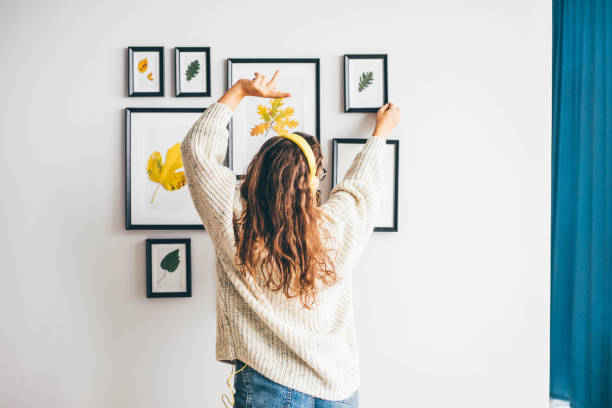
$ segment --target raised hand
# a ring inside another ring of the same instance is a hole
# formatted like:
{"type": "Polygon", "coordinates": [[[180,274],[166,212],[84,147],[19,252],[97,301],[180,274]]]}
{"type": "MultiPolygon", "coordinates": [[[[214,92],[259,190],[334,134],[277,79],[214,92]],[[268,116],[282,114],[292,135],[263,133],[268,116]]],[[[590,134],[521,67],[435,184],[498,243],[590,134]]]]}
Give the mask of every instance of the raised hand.
{"type": "Polygon", "coordinates": [[[400,119],[400,110],[398,106],[389,102],[381,107],[377,112],[376,117],[376,122],[375,129],[372,135],[381,136],[386,139],[393,130],[397,125],[400,119]]]}
{"type": "Polygon", "coordinates": [[[241,79],[238,81],[245,96],[255,96],[267,98],[281,98],[290,97],[291,93],[277,91],[277,86],[276,81],[280,70],[278,68],[271,79],[267,83],[265,80],[265,75],[255,72],[255,77],[252,79],[241,79]]]}

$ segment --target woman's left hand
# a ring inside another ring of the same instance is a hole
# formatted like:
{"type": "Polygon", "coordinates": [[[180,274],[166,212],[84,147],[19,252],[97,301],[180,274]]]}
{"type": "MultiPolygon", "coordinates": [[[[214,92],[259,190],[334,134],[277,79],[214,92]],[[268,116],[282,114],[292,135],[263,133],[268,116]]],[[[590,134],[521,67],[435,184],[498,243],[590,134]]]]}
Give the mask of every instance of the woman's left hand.
{"type": "Polygon", "coordinates": [[[277,91],[277,87],[276,80],[279,72],[278,68],[271,79],[267,83],[265,80],[265,76],[255,71],[255,78],[251,79],[241,79],[238,81],[245,96],[255,96],[267,98],[281,98],[290,97],[291,93],[277,91]]]}

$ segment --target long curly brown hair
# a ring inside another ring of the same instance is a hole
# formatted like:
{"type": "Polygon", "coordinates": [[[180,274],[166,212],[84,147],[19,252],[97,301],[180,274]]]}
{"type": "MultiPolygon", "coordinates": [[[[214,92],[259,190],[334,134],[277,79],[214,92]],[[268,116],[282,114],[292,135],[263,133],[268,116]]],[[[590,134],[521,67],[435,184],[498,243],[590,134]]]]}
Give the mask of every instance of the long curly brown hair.
{"type": "MultiPolygon", "coordinates": [[[[265,141],[248,166],[244,179],[239,189],[243,207],[242,213],[234,216],[233,222],[237,248],[236,263],[244,277],[247,273],[257,280],[257,271],[261,272],[266,287],[275,292],[281,289],[288,298],[299,296],[304,307],[311,309],[316,301],[317,293],[317,278],[330,287],[338,278],[333,261],[330,256],[331,250],[325,243],[330,237],[328,231],[321,226],[326,213],[321,212],[319,191],[315,192],[309,186],[310,173],[307,161],[301,149],[292,141],[284,137],[274,136],[265,141]]],[[[316,138],[306,133],[295,131],[309,142],[316,159],[317,176],[322,169],[322,155],[320,145],[316,138]]]]}

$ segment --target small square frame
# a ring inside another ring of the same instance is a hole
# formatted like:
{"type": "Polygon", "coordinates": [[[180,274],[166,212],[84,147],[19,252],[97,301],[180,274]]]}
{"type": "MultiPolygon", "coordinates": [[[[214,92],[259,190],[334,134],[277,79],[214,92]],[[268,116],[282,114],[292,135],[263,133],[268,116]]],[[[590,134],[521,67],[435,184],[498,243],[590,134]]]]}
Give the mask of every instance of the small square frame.
{"type": "Polygon", "coordinates": [[[161,46],[148,46],[142,47],[130,46],[128,49],[127,73],[128,77],[128,96],[131,97],[156,96],[164,96],[164,48],[161,46]],[[134,52],[159,52],[159,80],[160,90],[156,92],[138,92],[134,91],[134,80],[133,76],[134,52]]]}
{"type": "Polygon", "coordinates": [[[210,61],[210,47],[175,47],[175,96],[180,97],[211,97],[211,83],[210,78],[211,74],[210,61]],[[181,92],[180,89],[180,52],[202,52],[206,54],[206,71],[205,75],[207,84],[205,92],[181,92]]]}
{"type": "Polygon", "coordinates": [[[147,294],[147,298],[178,297],[192,297],[191,272],[191,259],[190,238],[165,238],[163,239],[146,239],[146,274],[147,294]],[[152,246],[159,244],[185,244],[185,256],[186,290],[182,292],[153,292],[152,285],[153,274],[152,273],[152,246]]]}
{"type": "Polygon", "coordinates": [[[383,71],[384,75],[383,86],[383,105],[388,102],[388,79],[387,58],[387,54],[345,54],[344,57],[343,71],[344,75],[344,112],[377,112],[380,107],[375,107],[349,108],[349,101],[349,60],[354,59],[383,59],[383,71]]]}

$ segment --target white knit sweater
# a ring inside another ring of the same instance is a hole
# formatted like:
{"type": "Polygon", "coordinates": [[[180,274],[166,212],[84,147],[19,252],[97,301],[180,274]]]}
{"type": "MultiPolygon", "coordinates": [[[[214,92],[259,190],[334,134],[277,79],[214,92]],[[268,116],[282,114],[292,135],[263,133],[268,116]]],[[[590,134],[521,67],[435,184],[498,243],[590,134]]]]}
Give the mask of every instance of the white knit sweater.
{"type": "Polygon", "coordinates": [[[337,240],[333,246],[337,251],[335,266],[340,278],[336,284],[330,287],[320,284],[314,308],[310,310],[303,308],[298,296],[291,299],[286,298],[282,291],[276,292],[263,288],[259,279],[243,278],[234,263],[235,245],[232,216],[242,208],[236,176],[231,169],[223,165],[228,143],[227,125],[233,112],[226,104],[215,102],[205,110],[182,141],[181,150],[188,187],[196,209],[213,242],[216,256],[216,311],[217,315],[216,360],[232,364],[239,358],[266,377],[285,386],[323,399],[340,400],[347,398],[359,388],[360,380],[358,348],[355,335],[352,282],[352,270],[373,230],[375,219],[380,208],[382,193],[382,164],[385,140],[378,136],[370,136],[362,150],[354,159],[343,180],[334,187],[322,208],[335,221],[323,223],[337,240]]]}

